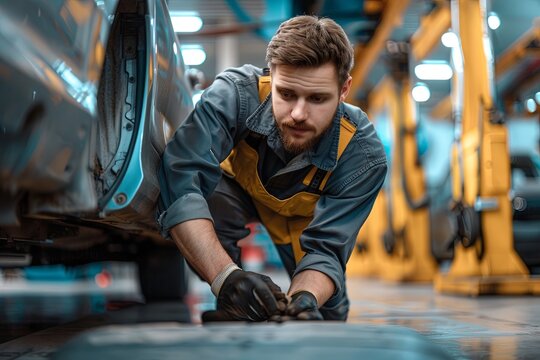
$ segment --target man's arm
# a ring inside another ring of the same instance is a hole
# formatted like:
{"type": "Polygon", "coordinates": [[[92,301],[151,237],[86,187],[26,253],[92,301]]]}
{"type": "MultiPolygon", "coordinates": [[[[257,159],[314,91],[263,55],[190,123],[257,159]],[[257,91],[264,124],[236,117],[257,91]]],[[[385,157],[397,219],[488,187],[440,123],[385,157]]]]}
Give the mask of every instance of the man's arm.
{"type": "Polygon", "coordinates": [[[294,319],[301,320],[325,320],[319,309],[333,294],[336,288],[332,279],[323,273],[315,270],[308,269],[298,273],[293,277],[289,291],[290,300],[285,311],[285,315],[294,319]]]}
{"type": "Polygon", "coordinates": [[[177,246],[188,262],[204,280],[211,284],[216,277],[227,265],[232,263],[233,261],[220,244],[211,221],[207,219],[194,219],[180,223],[171,228],[170,233],[177,246]]]}
{"type": "Polygon", "coordinates": [[[323,305],[333,294],[335,290],[335,286],[331,278],[321,272],[314,270],[306,270],[299,273],[292,279],[288,294],[290,296],[300,291],[307,291],[313,294],[317,301],[319,307],[323,305]]]}
{"type": "Polygon", "coordinates": [[[199,275],[212,286],[212,290],[217,298],[217,310],[203,313],[202,318],[203,322],[212,321],[229,321],[234,320],[263,321],[274,315],[278,314],[285,309],[286,303],[285,295],[281,290],[269,277],[248,271],[243,271],[237,267],[221,245],[214,230],[213,223],[207,219],[192,219],[176,225],[170,230],[171,236],[186,259],[199,275]]]}

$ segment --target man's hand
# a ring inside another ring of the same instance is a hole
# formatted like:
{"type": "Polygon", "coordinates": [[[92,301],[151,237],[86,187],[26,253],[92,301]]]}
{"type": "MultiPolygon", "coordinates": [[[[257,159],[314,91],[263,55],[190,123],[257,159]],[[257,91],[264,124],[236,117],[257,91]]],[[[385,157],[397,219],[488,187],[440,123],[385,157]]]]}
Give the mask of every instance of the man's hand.
{"type": "Polygon", "coordinates": [[[278,312],[271,315],[280,314],[285,311],[288,303],[288,300],[286,296],[282,291],[280,287],[271,280],[271,278],[263,274],[253,273],[258,276],[262,280],[263,280],[268,287],[272,293],[277,302],[278,312]]]}
{"type": "Polygon", "coordinates": [[[311,293],[307,291],[300,291],[292,295],[291,301],[288,305],[285,312],[287,316],[295,320],[324,320],[322,315],[318,309],[318,305],[315,296],[311,293]]]}
{"type": "Polygon", "coordinates": [[[217,310],[213,311],[208,311],[202,314],[202,322],[223,321],[233,321],[237,320],[246,321],[263,321],[267,320],[272,316],[281,314],[285,309],[287,304],[287,300],[285,295],[277,285],[267,276],[247,271],[235,270],[224,281],[217,298],[217,310]]]}

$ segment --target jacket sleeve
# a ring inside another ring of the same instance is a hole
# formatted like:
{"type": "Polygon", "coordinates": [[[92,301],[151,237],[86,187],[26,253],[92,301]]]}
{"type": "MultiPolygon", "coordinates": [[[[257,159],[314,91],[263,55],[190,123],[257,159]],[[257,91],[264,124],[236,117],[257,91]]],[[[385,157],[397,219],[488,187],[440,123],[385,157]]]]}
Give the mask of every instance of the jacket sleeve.
{"type": "Polygon", "coordinates": [[[315,208],[313,220],[303,232],[300,238],[301,245],[306,254],[299,263],[293,276],[298,273],[308,269],[320,271],[330,277],[335,285],[334,297],[329,299],[327,304],[340,297],[345,288],[345,274],[346,264],[353,250],[359,230],[367,218],[372,208],[376,198],[385,180],[387,169],[386,158],[381,146],[376,143],[374,149],[377,156],[373,157],[368,161],[358,161],[358,157],[349,159],[341,170],[336,169],[331,176],[335,179],[327,184],[328,191],[322,194],[315,208]]]}
{"type": "Polygon", "coordinates": [[[204,93],[192,112],[176,131],[172,139],[166,146],[158,172],[158,178],[161,192],[158,204],[158,222],[162,234],[165,238],[169,238],[169,229],[179,223],[192,219],[203,218],[212,220],[207,204],[205,199],[213,192],[221,176],[220,164],[233,148],[241,120],[245,118],[246,102],[238,88],[234,78],[222,73],[204,93]]]}

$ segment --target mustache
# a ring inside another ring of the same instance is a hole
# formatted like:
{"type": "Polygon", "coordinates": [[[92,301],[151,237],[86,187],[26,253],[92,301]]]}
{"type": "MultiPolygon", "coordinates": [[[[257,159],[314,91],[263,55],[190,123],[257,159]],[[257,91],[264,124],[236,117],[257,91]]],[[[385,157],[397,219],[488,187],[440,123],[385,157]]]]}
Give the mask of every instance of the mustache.
{"type": "Polygon", "coordinates": [[[283,121],[282,126],[285,127],[290,128],[298,130],[313,130],[313,127],[310,126],[304,123],[298,123],[293,120],[288,121],[284,122],[283,121]]]}

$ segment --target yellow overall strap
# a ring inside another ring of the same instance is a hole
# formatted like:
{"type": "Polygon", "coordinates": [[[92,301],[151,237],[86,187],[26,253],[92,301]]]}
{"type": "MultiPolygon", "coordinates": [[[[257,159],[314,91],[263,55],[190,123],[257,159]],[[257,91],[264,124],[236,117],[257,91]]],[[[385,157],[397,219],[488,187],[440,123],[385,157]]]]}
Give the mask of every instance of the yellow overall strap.
{"type": "MultiPolygon", "coordinates": [[[[351,140],[355,133],[356,127],[346,119],[347,118],[342,117],[340,123],[340,131],[338,147],[337,160],[339,160],[345,149],[351,140]]],[[[313,166],[313,167],[305,178],[303,184],[307,186],[310,184],[318,169],[317,167],[313,166]]],[[[326,184],[332,172],[328,171],[318,187],[321,192],[326,184]]]]}
{"type": "MultiPolygon", "coordinates": [[[[280,245],[291,244],[296,264],[306,255],[301,247],[300,238],[301,234],[313,219],[313,212],[320,195],[314,193],[300,192],[287,199],[279,200],[267,193],[256,172],[256,165],[252,171],[252,181],[244,182],[245,174],[238,174],[237,180],[239,180],[242,187],[250,193],[262,223],[266,228],[275,244],[280,245]]],[[[338,161],[355,134],[356,127],[344,117],[341,120],[337,159],[338,161]]],[[[257,163],[256,151],[244,142],[241,146],[244,150],[243,155],[249,153],[252,158],[252,162],[257,163]]],[[[307,187],[311,183],[311,179],[318,170],[314,165],[304,181],[307,187]]],[[[327,171],[318,188],[322,190],[330,177],[331,171],[327,171]]],[[[248,164],[238,163],[236,170],[241,173],[247,168],[248,164]]]]}
{"type": "MultiPolygon", "coordinates": [[[[301,247],[300,238],[302,233],[312,220],[312,216],[301,220],[290,218],[286,220],[289,238],[284,243],[290,243],[292,247],[295,260],[297,264],[302,259],[305,254],[301,247]]],[[[340,123],[340,130],[338,147],[337,160],[338,161],[356,132],[356,127],[344,117],[342,117],[340,123]]],[[[318,169],[316,166],[313,166],[303,182],[308,187],[318,169]]],[[[331,171],[327,171],[318,188],[321,192],[323,190],[332,172],[331,171]]],[[[310,204],[312,212],[316,206],[316,202],[311,202],[310,204]]],[[[319,198],[319,195],[311,194],[314,197],[319,198]]],[[[274,242],[278,243],[275,239],[274,242]]]]}
{"type": "MultiPolygon", "coordinates": [[[[259,100],[261,104],[271,92],[271,78],[269,68],[263,68],[263,75],[260,76],[258,80],[258,90],[259,100]]],[[[228,157],[223,161],[220,165],[223,170],[229,174],[233,174],[235,172],[233,168],[233,159],[235,158],[237,151],[237,147],[234,147],[228,157]]]]}
{"type": "Polygon", "coordinates": [[[258,86],[260,104],[264,101],[271,91],[271,77],[268,68],[264,68],[266,69],[263,69],[263,75],[259,77],[258,86]]]}

